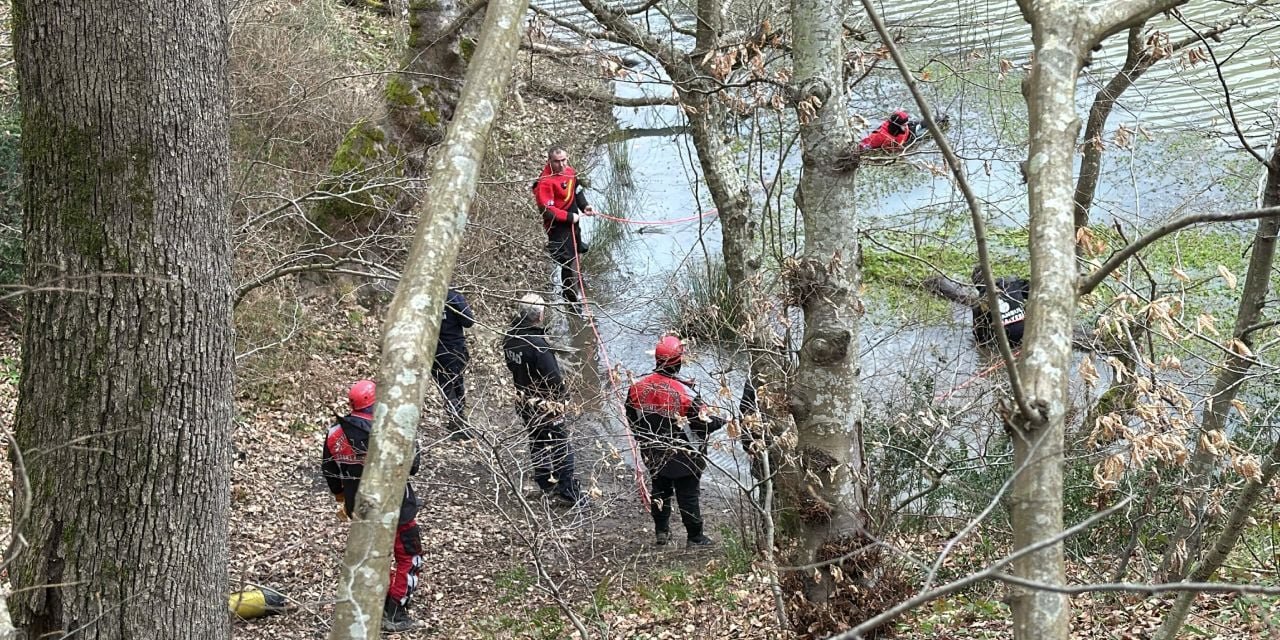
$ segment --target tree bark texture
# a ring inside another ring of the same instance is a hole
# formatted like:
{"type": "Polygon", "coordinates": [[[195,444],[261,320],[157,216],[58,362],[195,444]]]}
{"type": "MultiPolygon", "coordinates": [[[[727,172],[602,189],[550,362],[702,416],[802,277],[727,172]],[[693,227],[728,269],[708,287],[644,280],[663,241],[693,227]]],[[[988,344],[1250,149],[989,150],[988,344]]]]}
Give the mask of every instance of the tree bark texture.
{"type": "Polygon", "coordinates": [[[491,0],[488,5],[480,42],[466,78],[454,121],[450,123],[444,144],[435,157],[425,200],[419,208],[420,222],[410,256],[390,307],[383,338],[371,445],[367,456],[337,592],[338,600],[330,640],[378,638],[399,509],[414,454],[414,443],[424,395],[433,384],[430,373],[446,292],[456,260],[492,124],[500,110],[512,72],[511,58],[516,52],[528,0],[491,0]]]}
{"type": "Polygon", "coordinates": [[[233,370],[228,175],[227,5],[221,0],[120,3],[92,0],[64,3],[22,0],[14,3],[14,36],[24,119],[23,152],[27,294],[16,440],[25,458],[32,494],[29,517],[17,524],[30,546],[19,553],[11,569],[13,618],[27,638],[72,634],[79,639],[227,639],[227,546],[233,370]]]}
{"type": "MultiPolygon", "coordinates": [[[[1186,487],[1194,505],[1192,517],[1181,523],[1171,538],[1161,565],[1161,571],[1166,581],[1178,580],[1185,576],[1186,559],[1198,557],[1207,514],[1207,503],[1222,456],[1198,444],[1193,455],[1187,481],[1180,486],[1186,487]]],[[[1270,289],[1270,279],[1275,260],[1277,236],[1280,231],[1280,218],[1272,217],[1259,219],[1233,330],[1232,337],[1252,348],[1250,328],[1261,321],[1270,289]]],[[[1218,369],[1206,408],[1202,413],[1197,442],[1202,442],[1205,436],[1225,428],[1232,404],[1256,360],[1232,351],[1218,369]]],[[[1262,207],[1280,206],[1280,138],[1268,163],[1262,207]]]]}
{"type": "MultiPolygon", "coordinates": [[[[1063,531],[1063,450],[1071,361],[1071,340],[1076,306],[1073,159],[1080,123],[1074,102],[1079,71],[1090,49],[1105,37],[1124,28],[1140,24],[1156,12],[1179,3],[1171,0],[1117,0],[1107,3],[1084,4],[1073,0],[1018,0],[1023,16],[1032,28],[1034,62],[1022,88],[1028,105],[1029,145],[1027,168],[1029,203],[1031,294],[1028,304],[1024,344],[1018,368],[1033,415],[1013,414],[1009,420],[1013,435],[1015,477],[1009,498],[1015,550],[1055,537],[1063,531]]],[[[1015,638],[1022,640],[1067,640],[1071,614],[1067,596],[1054,592],[1017,588],[1011,595],[1015,638]]],[[[1056,544],[1022,557],[1013,564],[1015,575],[1045,584],[1063,585],[1066,579],[1062,545],[1056,544]]]]}
{"type": "MultiPolygon", "coordinates": [[[[803,220],[805,244],[803,254],[787,275],[791,296],[803,308],[805,325],[797,370],[789,395],[798,437],[794,465],[784,476],[788,493],[799,501],[786,506],[799,510],[803,548],[809,562],[827,546],[854,538],[865,524],[866,487],[862,437],[863,402],[859,380],[858,338],[863,308],[859,298],[858,219],[854,206],[859,144],[847,115],[843,66],[842,5],[823,0],[793,0],[795,85],[799,88],[798,105],[803,167],[796,198],[803,220]]],[[[824,603],[836,586],[829,572],[820,581],[807,581],[809,600],[824,603]]]]}
{"type": "MultiPolygon", "coordinates": [[[[1027,165],[1030,218],[1030,268],[1032,285],[1022,357],[1018,365],[1028,401],[1039,416],[1012,416],[1015,479],[1009,498],[1015,550],[1058,535],[1063,529],[1063,444],[1071,361],[1071,339],[1075,308],[1075,254],[1072,177],[1074,149],[1080,123],[1074,104],[1076,83],[1087,40],[1068,13],[1075,5],[1061,2],[1041,5],[1032,22],[1035,61],[1023,87],[1029,111],[1029,157],[1027,165]]],[[[1043,591],[1015,589],[1011,599],[1016,639],[1067,640],[1071,610],[1066,595],[1043,591]]],[[[1014,563],[1015,575],[1046,584],[1066,584],[1062,545],[1058,544],[1024,556],[1014,563]]]]}
{"type": "Polygon", "coordinates": [[[467,70],[469,42],[462,37],[462,25],[480,1],[466,7],[461,0],[408,0],[408,37],[399,69],[388,77],[382,88],[385,110],[382,117],[358,123],[348,131],[331,164],[331,176],[323,187],[335,193],[361,190],[346,197],[323,201],[317,209],[322,220],[343,222],[371,217],[366,223],[376,227],[385,218],[377,213],[391,210],[395,217],[407,216],[422,197],[418,180],[425,176],[429,149],[442,141],[447,124],[452,120],[467,70]],[[400,188],[364,189],[369,185],[388,178],[378,167],[391,167],[391,181],[401,182],[400,188]]]}

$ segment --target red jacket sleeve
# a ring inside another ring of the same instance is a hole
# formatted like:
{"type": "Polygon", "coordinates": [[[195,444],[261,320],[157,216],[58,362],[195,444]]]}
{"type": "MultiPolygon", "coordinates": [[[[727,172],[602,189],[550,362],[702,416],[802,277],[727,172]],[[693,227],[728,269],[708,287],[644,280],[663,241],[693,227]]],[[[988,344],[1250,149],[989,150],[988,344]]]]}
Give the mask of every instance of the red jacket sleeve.
{"type": "Polygon", "coordinates": [[[547,175],[544,171],[544,175],[540,177],[535,192],[536,205],[542,210],[550,214],[556,222],[570,222],[572,218],[571,214],[565,209],[558,206],[554,177],[547,175]]]}
{"type": "Polygon", "coordinates": [[[897,137],[888,132],[888,122],[886,121],[876,130],[870,134],[861,141],[860,148],[865,149],[895,148],[905,143],[908,133],[905,131],[897,137]]]}

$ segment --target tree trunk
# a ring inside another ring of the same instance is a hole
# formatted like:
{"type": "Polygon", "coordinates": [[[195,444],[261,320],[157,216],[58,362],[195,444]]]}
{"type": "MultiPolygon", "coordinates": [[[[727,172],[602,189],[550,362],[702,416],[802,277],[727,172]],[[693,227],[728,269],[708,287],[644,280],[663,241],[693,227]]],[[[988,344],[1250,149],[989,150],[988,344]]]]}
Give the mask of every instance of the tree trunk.
{"type": "Polygon", "coordinates": [[[360,190],[345,197],[326,200],[317,208],[320,221],[344,223],[372,217],[365,226],[381,226],[388,209],[398,218],[411,212],[421,195],[418,182],[425,174],[428,150],[442,141],[447,124],[452,120],[468,65],[467,41],[462,37],[462,26],[482,0],[465,7],[460,0],[409,0],[407,6],[409,31],[399,70],[388,76],[382,89],[386,113],[379,119],[358,123],[348,131],[331,164],[331,176],[324,188],[335,193],[360,190]],[[398,187],[366,189],[374,180],[398,183],[398,187]],[[378,177],[380,166],[392,167],[391,177],[378,177]]]}
{"type": "MultiPolygon", "coordinates": [[[[1075,262],[1072,195],[1072,164],[1079,121],[1074,108],[1076,81],[1086,47],[1073,22],[1064,15],[1048,14],[1032,22],[1035,62],[1023,88],[1028,104],[1030,145],[1027,168],[1030,211],[1030,256],[1032,289],[1028,307],[1023,355],[1018,364],[1026,395],[1038,416],[1013,415],[1012,420],[1016,478],[1011,489],[1010,502],[1015,550],[1057,536],[1063,529],[1063,448],[1071,359],[1071,338],[1075,307],[1075,262]]],[[[1070,617],[1068,598],[1060,593],[1015,589],[1012,599],[1015,638],[1067,639],[1070,617]]],[[[1048,584],[1066,584],[1063,552],[1061,544],[1050,546],[1015,561],[1014,569],[1017,576],[1048,584]]]]}
{"type": "Polygon", "coordinates": [[[227,6],[222,0],[136,3],[127,7],[101,0],[57,3],[23,0],[14,4],[14,35],[24,118],[22,147],[25,193],[26,300],[21,383],[15,430],[31,491],[31,503],[15,504],[15,515],[29,506],[31,514],[14,525],[29,544],[9,569],[15,590],[10,601],[15,622],[29,638],[68,634],[87,639],[227,639],[227,543],[233,367],[228,176],[227,6]]]}
{"type": "Polygon", "coordinates": [[[528,0],[491,0],[488,5],[481,40],[467,77],[454,121],[449,126],[444,145],[435,158],[425,200],[419,210],[421,220],[409,259],[390,308],[383,339],[373,431],[361,483],[337,594],[338,600],[330,640],[354,640],[378,637],[398,514],[414,451],[414,442],[424,394],[434,383],[429,375],[448,283],[451,277],[492,124],[501,107],[512,72],[511,57],[515,55],[528,0]]]}
{"type": "MultiPolygon", "coordinates": [[[[858,296],[860,275],[857,214],[854,208],[858,142],[847,116],[843,62],[841,4],[822,0],[793,0],[795,86],[799,87],[797,111],[800,122],[803,169],[796,198],[803,219],[805,243],[803,256],[786,274],[791,295],[804,310],[805,328],[795,379],[790,391],[790,406],[798,436],[795,466],[785,475],[789,496],[798,501],[788,505],[799,511],[804,562],[812,562],[830,544],[829,555],[840,555],[865,525],[866,494],[862,436],[863,403],[859,381],[858,334],[863,308],[858,296]]],[[[823,604],[838,586],[828,570],[819,581],[806,580],[808,600],[823,604]]]]}
{"type": "Polygon", "coordinates": [[[1123,66],[1096,95],[1088,116],[1083,143],[1082,159],[1074,197],[1074,224],[1077,229],[1088,226],[1090,209],[1096,192],[1104,146],[1102,135],[1108,118],[1120,96],[1151,66],[1155,58],[1144,53],[1144,43],[1141,36],[1144,24],[1130,28],[1127,38],[1127,54],[1123,66]]]}
{"type": "MultiPolygon", "coordinates": [[[[1190,479],[1180,486],[1186,487],[1194,505],[1192,515],[1178,527],[1170,541],[1161,565],[1161,572],[1166,582],[1181,579],[1185,574],[1185,560],[1199,556],[1207,511],[1207,503],[1221,456],[1212,452],[1206,447],[1197,445],[1188,473],[1190,479]]],[[[1275,260],[1277,235],[1280,231],[1280,218],[1259,218],[1232,336],[1252,348],[1251,328],[1261,320],[1270,288],[1270,278],[1275,260]]],[[[1202,413],[1197,442],[1202,442],[1205,436],[1224,429],[1232,404],[1256,360],[1234,352],[1218,367],[1207,409],[1202,413]]],[[[1280,206],[1280,138],[1268,163],[1262,207],[1280,206]]]]}
{"type": "MultiPolygon", "coordinates": [[[[1059,536],[1063,529],[1063,449],[1071,364],[1071,343],[1076,301],[1074,210],[1072,175],[1074,150],[1080,125],[1074,102],[1079,71],[1089,50],[1109,34],[1141,22],[1154,13],[1180,3],[1175,0],[1116,0],[1110,3],[1085,5],[1071,0],[1020,0],[1019,7],[1032,29],[1034,63],[1022,89],[1028,105],[1029,147],[1027,167],[1030,236],[1029,242],[1032,289],[1028,304],[1024,344],[1018,369],[1031,415],[1016,411],[1008,418],[1014,446],[1014,479],[1009,498],[1015,550],[1059,536]]],[[[1011,595],[1015,639],[1064,640],[1069,636],[1070,610],[1068,597],[1051,591],[1017,588],[1011,595]]],[[[1049,585],[1065,585],[1063,550],[1060,542],[1024,556],[1014,562],[1015,575],[1049,585]]]]}

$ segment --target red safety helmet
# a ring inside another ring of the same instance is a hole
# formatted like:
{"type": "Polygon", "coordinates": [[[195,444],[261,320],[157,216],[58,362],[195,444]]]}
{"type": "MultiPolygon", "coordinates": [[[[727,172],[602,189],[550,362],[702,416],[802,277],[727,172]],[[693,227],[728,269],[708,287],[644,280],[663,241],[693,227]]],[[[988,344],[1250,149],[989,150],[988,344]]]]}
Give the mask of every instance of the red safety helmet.
{"type": "Polygon", "coordinates": [[[904,111],[897,111],[891,115],[890,120],[896,124],[902,125],[907,123],[909,119],[909,115],[904,111]]]}
{"type": "Polygon", "coordinates": [[[350,389],[348,394],[351,410],[358,411],[366,409],[370,407],[375,403],[376,393],[376,386],[374,381],[365,379],[355,382],[350,389]]]}
{"type": "Polygon", "coordinates": [[[680,339],[675,336],[668,335],[660,339],[655,349],[655,359],[658,367],[667,366],[681,363],[684,351],[684,347],[680,339]]]}

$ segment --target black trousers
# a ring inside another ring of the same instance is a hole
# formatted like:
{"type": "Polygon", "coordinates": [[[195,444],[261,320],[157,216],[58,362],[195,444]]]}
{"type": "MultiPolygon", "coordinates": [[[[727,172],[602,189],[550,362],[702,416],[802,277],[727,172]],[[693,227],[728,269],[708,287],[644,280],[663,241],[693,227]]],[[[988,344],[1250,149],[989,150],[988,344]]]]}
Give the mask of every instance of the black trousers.
{"type": "Polygon", "coordinates": [[[581,490],[575,475],[575,457],[569,441],[564,416],[540,412],[526,405],[521,405],[520,414],[529,432],[531,457],[534,469],[534,480],[544,492],[555,493],[565,499],[576,503],[581,497],[581,490]]]}
{"type": "Polygon", "coordinates": [[[573,237],[566,235],[562,236],[550,237],[547,246],[548,253],[559,266],[561,286],[563,299],[567,302],[578,303],[579,276],[576,266],[580,258],[576,254],[576,249],[573,237]]]}
{"type": "Polygon", "coordinates": [[[450,430],[456,432],[466,427],[463,420],[465,409],[465,384],[463,374],[467,361],[454,357],[437,357],[433,363],[432,374],[445,399],[450,421],[450,430]]]}
{"type": "Polygon", "coordinates": [[[700,491],[700,475],[690,475],[678,478],[669,478],[658,474],[651,476],[652,490],[651,513],[653,517],[656,532],[669,531],[669,522],[672,510],[671,505],[673,496],[678,505],[682,522],[689,540],[696,538],[703,534],[703,522],[701,517],[699,501],[700,491]]]}

